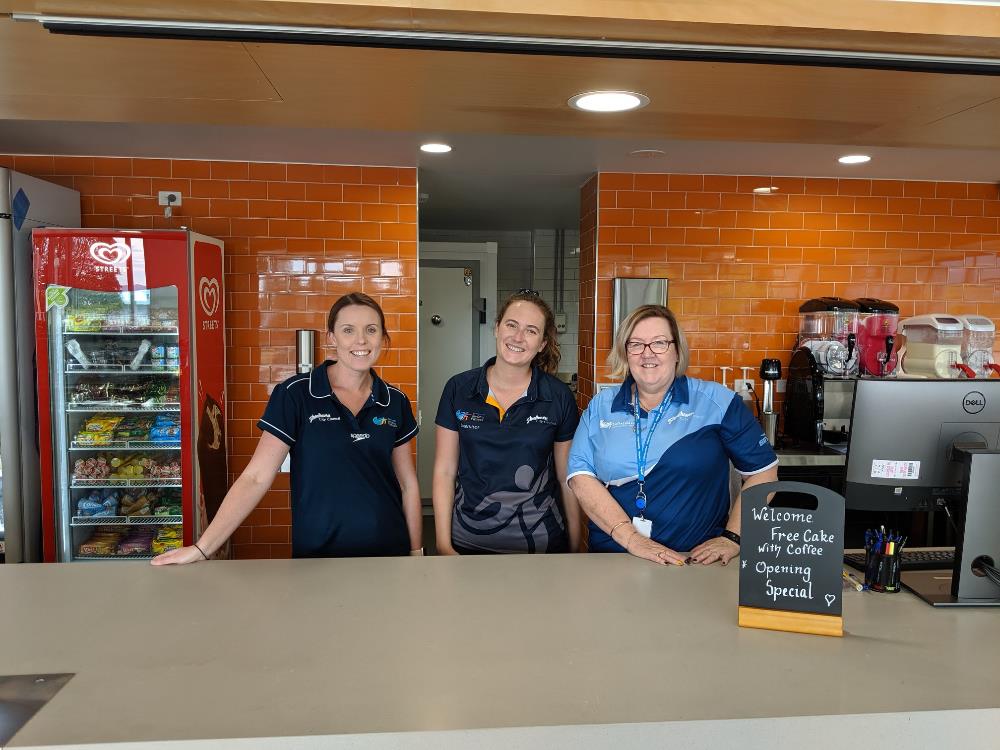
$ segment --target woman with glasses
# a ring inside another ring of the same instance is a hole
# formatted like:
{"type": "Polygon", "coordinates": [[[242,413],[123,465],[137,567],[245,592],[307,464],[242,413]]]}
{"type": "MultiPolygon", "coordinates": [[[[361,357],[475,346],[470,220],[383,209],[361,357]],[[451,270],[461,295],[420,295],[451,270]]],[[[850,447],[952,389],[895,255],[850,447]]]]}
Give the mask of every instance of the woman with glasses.
{"type": "Polygon", "coordinates": [[[536,553],[578,551],[582,530],[578,505],[566,484],[567,455],[578,420],[577,404],[568,387],[555,376],[560,356],[554,317],[550,306],[532,290],[522,289],[501,306],[495,322],[496,355],[483,366],[452,377],[444,387],[436,419],[436,449],[433,476],[433,500],[438,554],[536,553]]]}
{"type": "Polygon", "coordinates": [[[662,305],[645,305],[632,312],[619,326],[608,361],[613,377],[625,379],[620,388],[602,390],[591,400],[574,437],[569,460],[569,484],[590,519],[589,549],[598,552],[626,552],[660,564],[726,563],[739,553],[740,497],[730,498],[730,461],[743,478],[742,488],[777,479],[777,459],[758,422],[735,392],[711,382],[684,376],[690,355],[683,333],[673,313],[662,305]]]}

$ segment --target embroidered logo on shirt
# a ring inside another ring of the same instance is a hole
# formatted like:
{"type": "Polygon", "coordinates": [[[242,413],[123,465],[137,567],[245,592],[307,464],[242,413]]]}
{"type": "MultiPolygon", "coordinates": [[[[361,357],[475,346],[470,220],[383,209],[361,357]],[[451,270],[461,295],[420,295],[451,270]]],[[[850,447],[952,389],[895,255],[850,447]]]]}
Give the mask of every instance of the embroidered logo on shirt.
{"type": "Polygon", "coordinates": [[[478,413],[461,410],[456,410],[455,415],[459,422],[483,422],[485,418],[484,415],[478,413]]]}
{"type": "Polygon", "coordinates": [[[331,421],[340,421],[340,416],[333,416],[328,413],[320,413],[314,414],[309,416],[309,422],[320,421],[326,422],[331,421]]]}
{"type": "Polygon", "coordinates": [[[600,429],[611,429],[619,427],[633,427],[633,422],[625,420],[613,421],[605,420],[601,419],[599,423],[600,429]]]}
{"type": "Polygon", "coordinates": [[[368,433],[351,433],[350,436],[353,442],[359,442],[366,439],[370,438],[372,436],[368,433]]]}
{"type": "Polygon", "coordinates": [[[668,418],[666,421],[667,424],[671,424],[675,421],[679,419],[686,419],[694,416],[695,412],[685,412],[682,410],[675,415],[668,418]]]}
{"type": "Polygon", "coordinates": [[[377,426],[381,426],[385,425],[394,428],[399,427],[396,421],[390,418],[386,417],[373,417],[372,422],[377,426]]]}
{"type": "Polygon", "coordinates": [[[547,416],[545,415],[534,415],[528,417],[525,422],[527,424],[536,423],[540,423],[546,425],[553,425],[556,423],[547,416]]]}

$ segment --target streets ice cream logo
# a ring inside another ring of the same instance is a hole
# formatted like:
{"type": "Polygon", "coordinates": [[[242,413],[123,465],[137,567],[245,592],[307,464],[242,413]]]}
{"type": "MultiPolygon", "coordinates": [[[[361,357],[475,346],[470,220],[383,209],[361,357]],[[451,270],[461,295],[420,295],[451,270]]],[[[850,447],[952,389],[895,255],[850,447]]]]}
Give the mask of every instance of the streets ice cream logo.
{"type": "Polygon", "coordinates": [[[390,418],[386,417],[372,417],[372,423],[377,426],[388,426],[394,428],[399,427],[396,421],[390,418]]]}
{"type": "Polygon", "coordinates": [[[130,258],[132,251],[125,239],[116,239],[114,243],[96,242],[90,245],[89,250],[91,257],[101,265],[95,269],[102,272],[117,272],[116,266],[122,265],[130,258]]]}
{"type": "Polygon", "coordinates": [[[218,280],[214,278],[201,277],[199,281],[199,287],[198,291],[200,303],[203,311],[210,320],[201,321],[203,330],[214,330],[219,328],[219,321],[212,319],[219,307],[221,295],[220,285],[218,280]]]}

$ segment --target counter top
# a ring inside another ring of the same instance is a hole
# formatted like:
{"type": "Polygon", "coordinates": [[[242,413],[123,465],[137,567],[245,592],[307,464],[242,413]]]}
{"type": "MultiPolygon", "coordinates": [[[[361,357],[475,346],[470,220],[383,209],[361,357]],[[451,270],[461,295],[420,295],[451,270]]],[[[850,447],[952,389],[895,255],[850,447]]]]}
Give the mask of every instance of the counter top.
{"type": "Polygon", "coordinates": [[[823,452],[808,452],[782,449],[776,451],[780,466],[787,467],[820,466],[846,466],[846,454],[831,450],[827,450],[823,452]]]}
{"type": "Polygon", "coordinates": [[[845,638],[742,629],[737,626],[737,566],[664,568],[624,555],[504,556],[211,562],[164,570],[130,562],[0,566],[0,674],[75,672],[75,676],[12,740],[9,747],[136,747],[158,739],[157,748],[272,748],[279,737],[283,748],[511,748],[567,748],[656,746],[774,748],[776,741],[816,749],[889,739],[904,747],[996,747],[1000,733],[1000,609],[935,610],[909,594],[844,593],[845,638]]]}

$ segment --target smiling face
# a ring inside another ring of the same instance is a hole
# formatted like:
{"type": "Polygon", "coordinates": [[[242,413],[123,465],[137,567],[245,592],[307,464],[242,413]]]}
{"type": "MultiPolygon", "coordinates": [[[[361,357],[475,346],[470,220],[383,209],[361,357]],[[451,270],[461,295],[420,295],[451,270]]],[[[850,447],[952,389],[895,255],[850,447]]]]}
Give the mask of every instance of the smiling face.
{"type": "Polygon", "coordinates": [[[520,367],[529,367],[535,356],[545,348],[546,342],[544,337],[545,323],[545,315],[538,306],[527,301],[518,300],[508,306],[495,330],[497,345],[497,359],[513,366],[520,367]]]}
{"type": "MultiPolygon", "coordinates": [[[[649,393],[658,393],[667,389],[675,377],[678,360],[677,346],[672,344],[661,354],[654,353],[647,345],[639,354],[627,354],[629,370],[641,391],[649,393]]],[[[674,338],[669,322],[661,317],[649,317],[637,323],[628,339],[629,343],[640,342],[644,344],[651,344],[655,342],[673,342],[674,338]]]]}
{"type": "Polygon", "coordinates": [[[384,340],[384,332],[377,312],[371,308],[363,305],[348,305],[338,312],[332,331],[327,332],[327,344],[337,349],[337,363],[349,369],[365,373],[377,362],[384,340]]]}

